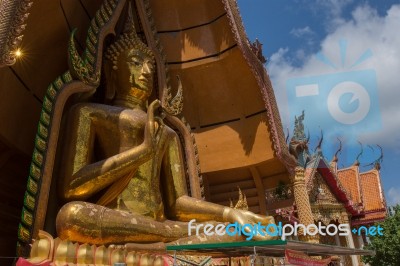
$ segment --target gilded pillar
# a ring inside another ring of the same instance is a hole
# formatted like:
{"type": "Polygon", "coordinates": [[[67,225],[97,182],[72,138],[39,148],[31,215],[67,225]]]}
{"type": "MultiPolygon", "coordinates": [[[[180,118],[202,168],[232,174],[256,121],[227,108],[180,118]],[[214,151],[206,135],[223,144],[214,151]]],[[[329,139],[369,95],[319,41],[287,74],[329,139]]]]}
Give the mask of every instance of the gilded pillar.
{"type": "MultiPolygon", "coordinates": [[[[294,197],[297,208],[299,221],[302,224],[306,226],[310,224],[314,224],[314,221],[312,213],[311,207],[307,190],[305,183],[304,172],[304,168],[299,166],[295,167],[295,174],[293,182],[294,197]]],[[[318,243],[318,235],[314,236],[309,235],[305,236],[304,237],[303,232],[299,232],[299,237],[301,241],[305,241],[313,243],[318,243]]]]}

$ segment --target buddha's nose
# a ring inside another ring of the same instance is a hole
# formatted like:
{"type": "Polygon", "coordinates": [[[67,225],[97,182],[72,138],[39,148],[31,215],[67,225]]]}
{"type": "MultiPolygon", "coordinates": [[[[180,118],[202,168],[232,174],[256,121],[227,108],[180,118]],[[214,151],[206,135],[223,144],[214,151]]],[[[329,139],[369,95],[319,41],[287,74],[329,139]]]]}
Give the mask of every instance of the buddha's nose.
{"type": "Polygon", "coordinates": [[[146,76],[146,77],[150,75],[151,75],[151,68],[150,64],[146,62],[146,63],[143,64],[142,70],[142,74],[146,76]]]}

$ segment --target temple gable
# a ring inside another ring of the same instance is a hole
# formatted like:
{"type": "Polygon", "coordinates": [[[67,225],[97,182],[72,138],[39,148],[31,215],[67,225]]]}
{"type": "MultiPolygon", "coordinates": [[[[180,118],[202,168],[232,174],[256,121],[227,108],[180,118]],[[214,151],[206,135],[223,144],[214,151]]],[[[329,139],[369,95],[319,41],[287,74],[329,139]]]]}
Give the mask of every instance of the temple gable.
{"type": "Polygon", "coordinates": [[[309,190],[309,199],[311,204],[341,204],[336,197],[332,192],[331,189],[326,182],[319,172],[316,171],[312,179],[311,186],[309,190]]]}

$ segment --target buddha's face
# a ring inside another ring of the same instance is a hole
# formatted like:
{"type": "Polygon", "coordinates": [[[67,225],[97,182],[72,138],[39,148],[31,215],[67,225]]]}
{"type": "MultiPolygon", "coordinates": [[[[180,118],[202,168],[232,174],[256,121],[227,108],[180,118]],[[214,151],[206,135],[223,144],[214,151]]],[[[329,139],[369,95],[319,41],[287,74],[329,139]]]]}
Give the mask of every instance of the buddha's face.
{"type": "Polygon", "coordinates": [[[141,100],[147,100],[147,97],[151,94],[153,85],[153,58],[147,54],[139,50],[135,49],[131,49],[123,51],[118,58],[116,74],[118,86],[117,86],[116,90],[117,95],[130,93],[129,94],[138,98],[141,100]]]}

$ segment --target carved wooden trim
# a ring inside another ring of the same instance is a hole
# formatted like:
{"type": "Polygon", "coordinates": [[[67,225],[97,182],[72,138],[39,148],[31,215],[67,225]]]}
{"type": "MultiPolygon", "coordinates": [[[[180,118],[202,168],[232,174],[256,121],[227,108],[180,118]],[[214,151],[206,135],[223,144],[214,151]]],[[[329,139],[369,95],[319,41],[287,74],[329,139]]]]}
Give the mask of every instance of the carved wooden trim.
{"type": "Polygon", "coordinates": [[[294,169],[297,165],[296,159],[291,155],[289,154],[284,135],[278,108],[270,79],[261,61],[257,57],[252,50],[243,25],[236,0],[223,0],[223,2],[235,40],[244,57],[255,77],[260,88],[266,109],[267,120],[268,126],[272,136],[272,141],[274,152],[280,160],[286,167],[291,176],[294,176],[294,169]]]}
{"type": "Polygon", "coordinates": [[[26,26],[25,22],[29,15],[28,12],[34,1],[30,0],[0,0],[0,67],[12,65],[16,62],[16,58],[15,51],[22,40],[22,33],[26,26]]]}

